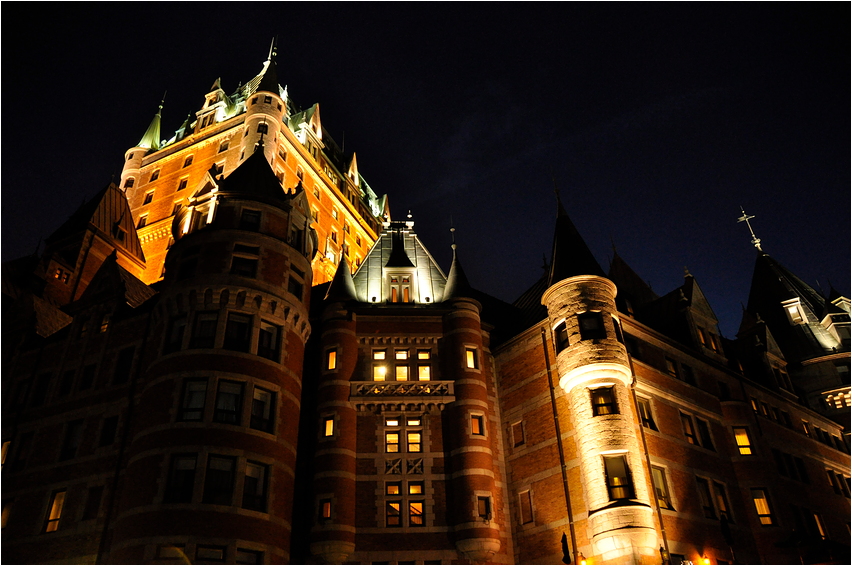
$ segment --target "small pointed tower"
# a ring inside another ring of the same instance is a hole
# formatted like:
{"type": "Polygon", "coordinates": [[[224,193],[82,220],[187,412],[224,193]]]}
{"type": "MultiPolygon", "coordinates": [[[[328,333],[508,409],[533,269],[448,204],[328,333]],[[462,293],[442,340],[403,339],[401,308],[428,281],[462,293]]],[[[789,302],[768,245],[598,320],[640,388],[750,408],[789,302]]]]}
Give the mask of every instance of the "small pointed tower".
{"type": "Polygon", "coordinates": [[[273,41],[268,58],[260,74],[249,83],[249,87],[254,87],[253,93],[248,96],[246,102],[246,112],[244,133],[241,143],[240,163],[252,155],[256,146],[262,143],[267,161],[271,163],[277,149],[277,139],[283,123],[282,118],[286,113],[286,102],[282,97],[278,80],[276,60],[277,54],[275,41],[273,41]]]}
{"type": "Polygon", "coordinates": [[[542,297],[553,333],[560,386],[568,397],[574,424],[594,558],[596,563],[651,563],[657,556],[658,541],[648,490],[648,478],[636,432],[636,423],[630,393],[632,375],[618,319],[615,284],[606,277],[559,201],[558,212],[548,287],[542,297]]]}
{"type": "Polygon", "coordinates": [[[159,104],[157,112],[153,118],[146,131],[137,145],[127,150],[125,154],[125,162],[122,171],[119,186],[126,193],[128,200],[132,200],[135,189],[140,183],[139,177],[143,159],[150,151],[158,151],[160,144],[161,114],[164,102],[164,98],[159,104]]]}

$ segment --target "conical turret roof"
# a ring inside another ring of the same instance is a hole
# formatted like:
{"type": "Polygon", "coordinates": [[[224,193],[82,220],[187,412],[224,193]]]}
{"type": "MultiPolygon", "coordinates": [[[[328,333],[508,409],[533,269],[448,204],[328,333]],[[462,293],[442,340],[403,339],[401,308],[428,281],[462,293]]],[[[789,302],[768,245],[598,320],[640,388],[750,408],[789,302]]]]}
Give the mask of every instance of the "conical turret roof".
{"type": "Polygon", "coordinates": [[[338,265],[337,269],[327,291],[325,299],[331,302],[357,300],[354,282],[351,273],[349,264],[344,253],[338,265]]]}
{"type": "Polygon", "coordinates": [[[445,287],[443,301],[453,298],[464,297],[471,297],[471,293],[472,289],[460,262],[458,256],[455,243],[453,245],[453,258],[450,270],[447,278],[447,282],[445,287]]]}
{"type": "Polygon", "coordinates": [[[278,200],[287,200],[287,196],[280,182],[266,159],[261,144],[255,148],[254,153],[235,169],[229,176],[218,182],[220,193],[236,193],[254,198],[278,200]]]}
{"type": "Polygon", "coordinates": [[[577,230],[564,208],[557,194],[558,213],[554,237],[552,260],[548,280],[548,286],[552,285],[567,278],[579,275],[594,275],[605,277],[604,272],[577,230]]]}
{"type": "Polygon", "coordinates": [[[140,141],[137,145],[137,147],[158,150],[160,145],[161,111],[163,107],[163,101],[161,101],[158,110],[140,141]]]}

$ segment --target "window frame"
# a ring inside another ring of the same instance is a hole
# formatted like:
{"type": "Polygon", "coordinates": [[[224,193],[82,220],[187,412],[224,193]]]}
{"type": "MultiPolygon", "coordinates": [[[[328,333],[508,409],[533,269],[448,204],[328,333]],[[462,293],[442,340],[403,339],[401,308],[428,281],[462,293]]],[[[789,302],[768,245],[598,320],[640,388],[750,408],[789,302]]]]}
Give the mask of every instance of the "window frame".
{"type": "Polygon", "coordinates": [[[592,412],[593,417],[618,414],[620,413],[616,397],[615,385],[607,385],[589,389],[592,412]]]}
{"type": "Polygon", "coordinates": [[[52,491],[48,504],[42,531],[44,534],[58,531],[61,524],[62,516],[67,496],[67,489],[63,488],[52,491]]]}

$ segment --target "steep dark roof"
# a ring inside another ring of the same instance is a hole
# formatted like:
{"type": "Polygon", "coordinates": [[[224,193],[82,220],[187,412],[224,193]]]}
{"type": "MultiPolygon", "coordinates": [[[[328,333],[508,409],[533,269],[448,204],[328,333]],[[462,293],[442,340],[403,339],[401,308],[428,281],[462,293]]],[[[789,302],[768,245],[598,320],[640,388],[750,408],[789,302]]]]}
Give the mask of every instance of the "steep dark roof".
{"type": "Polygon", "coordinates": [[[561,200],[558,200],[558,213],[555,231],[551,266],[548,278],[548,287],[564,279],[579,275],[594,275],[605,276],[602,269],[579,233],[562,205],[561,200]]]}
{"type": "Polygon", "coordinates": [[[395,231],[391,234],[392,246],[391,253],[384,267],[415,267],[404,248],[404,242],[402,233],[399,231],[395,231]]]}
{"type": "Polygon", "coordinates": [[[625,261],[617,252],[615,252],[609,270],[608,278],[616,284],[618,291],[616,299],[628,297],[634,309],[660,298],[651,288],[625,261]]]}
{"type": "Polygon", "coordinates": [[[325,300],[330,302],[341,301],[357,300],[355,287],[348,262],[344,254],[342,254],[342,258],[338,266],[327,292],[325,296],[325,300]]]}
{"type": "Polygon", "coordinates": [[[288,197],[270,165],[266,160],[262,146],[258,146],[252,154],[227,177],[219,181],[219,193],[229,193],[261,200],[286,201],[288,197]]]}
{"type": "Polygon", "coordinates": [[[445,301],[451,298],[464,297],[472,297],[472,289],[464,271],[458,258],[457,251],[454,243],[453,245],[453,258],[450,270],[447,278],[447,282],[445,287],[443,300],[445,301]]]}
{"type": "Polygon", "coordinates": [[[270,92],[279,95],[279,86],[277,73],[276,54],[275,50],[272,51],[264,72],[257,87],[256,92],[261,91],[270,92]]]}

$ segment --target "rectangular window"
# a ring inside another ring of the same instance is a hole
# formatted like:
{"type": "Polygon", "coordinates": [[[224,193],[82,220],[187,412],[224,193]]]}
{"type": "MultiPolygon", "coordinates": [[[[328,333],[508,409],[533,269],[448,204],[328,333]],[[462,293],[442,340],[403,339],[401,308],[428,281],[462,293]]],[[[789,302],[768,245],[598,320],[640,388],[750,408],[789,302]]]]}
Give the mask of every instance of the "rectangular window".
{"type": "Polygon", "coordinates": [[[248,231],[253,231],[255,232],[259,231],[261,220],[261,211],[249,210],[244,209],[241,213],[240,223],[239,221],[238,229],[248,231]]]}
{"type": "Polygon", "coordinates": [[[683,364],[681,365],[682,373],[682,377],[683,381],[691,385],[696,386],[696,380],[693,368],[690,366],[683,364]]]}
{"type": "Polygon", "coordinates": [[[389,527],[397,527],[401,526],[401,513],[402,501],[386,501],[386,525],[389,527]]]}
{"type": "Polygon", "coordinates": [[[417,453],[422,452],[422,436],[421,432],[417,431],[408,431],[407,434],[407,451],[410,453],[417,453]]]}
{"type": "Polygon", "coordinates": [[[606,331],[604,327],[603,320],[600,312],[595,312],[591,311],[578,314],[577,316],[581,338],[581,340],[602,339],[606,339],[606,331]]]}
{"type": "Polygon", "coordinates": [[[144,198],[143,205],[146,205],[152,202],[154,194],[153,192],[150,192],[146,193],[144,198]]]}
{"type": "Polygon", "coordinates": [[[166,489],[164,499],[164,503],[188,503],[192,501],[195,477],[196,461],[197,456],[193,454],[191,455],[173,455],[166,489]]]}
{"type": "Polygon", "coordinates": [[[183,166],[184,168],[190,166],[193,162],[193,155],[190,155],[185,158],[184,164],[183,166]]]}
{"type": "Polygon", "coordinates": [[[258,355],[276,362],[279,362],[279,347],[281,332],[281,327],[261,320],[258,341],[258,355]]]}
{"type": "Polygon", "coordinates": [[[408,481],[408,495],[420,495],[424,494],[424,481],[408,481]]]}
{"type": "Polygon", "coordinates": [[[189,179],[185,178],[180,180],[177,188],[176,191],[180,191],[186,188],[188,184],[188,180],[189,179]]]}
{"type": "Polygon", "coordinates": [[[225,140],[221,142],[219,146],[218,153],[221,153],[225,151],[229,148],[229,141],[231,140],[225,140]]]}
{"type": "Polygon", "coordinates": [[[69,422],[66,426],[65,435],[60,453],[59,460],[62,461],[72,459],[76,456],[82,437],[84,423],[83,418],[69,422]]]}
{"type": "Polygon", "coordinates": [[[409,526],[415,527],[420,526],[424,526],[424,501],[409,501],[408,505],[409,509],[409,526]]]}
{"type": "Polygon", "coordinates": [[[207,380],[192,380],[185,382],[182,402],[178,417],[179,421],[201,421],[203,417],[207,388],[207,380]]]}
{"type": "Polygon", "coordinates": [[[174,216],[178,214],[182,208],[182,202],[175,202],[174,204],[173,202],[173,207],[171,215],[174,216]]]}
{"type": "Polygon", "coordinates": [[[11,464],[13,471],[20,471],[25,469],[32,447],[32,442],[34,434],[32,431],[21,433],[16,443],[15,458],[11,464]]]}
{"type": "Polygon", "coordinates": [[[401,495],[401,482],[395,481],[397,482],[386,482],[385,487],[385,495],[401,495]]]}
{"type": "Polygon", "coordinates": [[[384,364],[373,364],[373,379],[376,381],[385,381],[387,372],[387,366],[384,364]]]}
{"type": "Polygon", "coordinates": [[[214,312],[196,313],[195,326],[190,346],[192,348],[214,348],[216,332],[218,323],[218,313],[214,312]]]}
{"type": "Polygon", "coordinates": [[[658,429],[655,423],[651,409],[651,403],[649,399],[637,398],[638,410],[642,424],[645,427],[657,431],[658,429]]]}
{"type": "Polygon", "coordinates": [[[774,516],[771,507],[766,490],[761,488],[751,489],[754,505],[761,524],[765,526],[771,526],[775,524],[774,516]]]}
{"type": "Polygon", "coordinates": [[[143,215],[139,217],[137,224],[137,229],[141,229],[147,225],[147,215],[143,215]]]}
{"type": "Polygon", "coordinates": [[[692,419],[690,416],[683,413],[680,413],[681,422],[683,427],[684,435],[688,442],[694,445],[699,445],[698,439],[695,432],[692,419]]]}
{"type": "Polygon", "coordinates": [[[714,445],[710,433],[708,422],[696,417],[695,422],[700,440],[701,446],[709,450],[715,451],[714,445]]]}
{"type": "Polygon", "coordinates": [[[520,507],[520,514],[521,524],[532,523],[534,519],[533,517],[533,513],[531,497],[531,492],[527,490],[519,493],[520,507]]]}
{"type": "Polygon", "coordinates": [[[229,313],[228,315],[223,346],[226,349],[243,352],[248,352],[250,347],[252,326],[252,317],[248,315],[233,313],[229,313]]]}
{"type": "Polygon", "coordinates": [[[385,444],[387,453],[399,453],[399,434],[398,430],[393,432],[385,432],[385,444]]]}
{"type": "Polygon", "coordinates": [[[679,378],[676,362],[672,359],[667,357],[665,358],[666,368],[666,372],[670,375],[674,377],[679,378]]]}
{"type": "Polygon", "coordinates": [[[652,478],[653,483],[657,500],[660,507],[666,509],[674,509],[672,504],[669,490],[667,484],[665,471],[663,468],[656,466],[651,466],[652,478]]]}
{"type": "Polygon", "coordinates": [[[171,353],[182,349],[184,336],[187,324],[187,319],[186,314],[178,317],[173,318],[170,323],[164,348],[164,354],[171,353]]]}
{"type": "Polygon", "coordinates": [[[717,510],[718,510],[720,519],[723,518],[729,522],[733,522],[730,514],[728,501],[724,485],[715,481],[713,483],[713,488],[717,510]]]}
{"type": "Polygon", "coordinates": [[[318,517],[321,522],[327,521],[331,519],[332,503],[331,499],[323,499],[319,501],[318,512],[318,517]]]}
{"type": "Polygon", "coordinates": [[[249,509],[257,511],[266,512],[266,505],[267,497],[266,493],[267,487],[268,466],[262,464],[248,461],[246,467],[243,491],[242,508],[249,509]]]}
{"type": "Polygon", "coordinates": [[[262,388],[254,387],[251,409],[250,428],[266,432],[272,432],[273,428],[274,406],[275,394],[262,388]]]}
{"type": "Polygon", "coordinates": [[[567,325],[565,321],[562,321],[554,330],[555,348],[557,354],[566,348],[569,344],[569,337],[567,329],[567,325]]]}
{"type": "Polygon", "coordinates": [[[65,500],[66,492],[65,490],[54,491],[51,497],[45,522],[44,532],[46,533],[58,531],[65,500]]]}
{"type": "Polygon", "coordinates": [[[219,381],[213,421],[215,422],[240,425],[242,407],[243,387],[242,383],[227,381],[219,381]]]}
{"type": "Polygon", "coordinates": [[[210,455],[208,459],[208,465],[206,473],[202,502],[208,504],[231,505],[233,497],[233,490],[235,459],[230,457],[210,455]]]}
{"type": "Polygon", "coordinates": [[[815,523],[817,534],[821,540],[826,540],[828,537],[826,528],[822,518],[819,513],[813,513],[814,525],[815,523]]]}
{"type": "Polygon", "coordinates": [[[196,545],[196,564],[215,563],[225,563],[225,547],[204,545],[196,545]]]}
{"type": "Polygon", "coordinates": [[[99,441],[99,447],[103,447],[110,446],[114,443],[117,431],[119,416],[110,416],[103,420],[99,441]]]}
{"type": "Polygon", "coordinates": [[[713,504],[713,500],[711,494],[708,480],[702,478],[696,477],[699,495],[699,500],[703,510],[705,517],[715,519],[717,518],[713,504]]]}
{"type": "Polygon", "coordinates": [[[477,496],[477,512],[479,517],[484,520],[491,520],[492,516],[491,502],[491,498],[488,496],[477,496]]]}
{"type": "Polygon", "coordinates": [[[635,498],[634,490],[627,462],[626,457],[622,455],[616,456],[604,456],[605,471],[606,479],[610,500],[632,499],[635,498]]]}
{"type": "Polygon", "coordinates": [[[485,435],[484,424],[484,416],[480,415],[471,415],[471,434],[476,435],[483,436],[485,435]]]}
{"type": "Polygon", "coordinates": [[[396,360],[407,360],[408,358],[408,350],[396,350],[395,351],[394,355],[396,360]]]}
{"type": "Polygon", "coordinates": [[[252,550],[237,548],[236,551],[236,564],[263,564],[263,552],[261,551],[252,550]]]}
{"type": "Polygon", "coordinates": [[[753,454],[751,441],[747,427],[733,427],[735,439],[739,454],[744,455],[751,455],[753,454]]]}
{"type": "Polygon", "coordinates": [[[402,365],[396,365],[395,368],[395,377],[397,381],[408,381],[408,366],[402,365]]]}
{"type": "Polygon", "coordinates": [[[598,416],[619,413],[615,398],[614,387],[601,387],[590,391],[592,407],[594,416],[598,416]]]}
{"type": "Polygon", "coordinates": [[[113,384],[121,384],[125,383],[129,380],[133,361],[135,353],[135,347],[131,346],[123,349],[119,351],[113,377],[113,384]]]}
{"type": "Polygon", "coordinates": [[[465,355],[466,367],[470,369],[478,369],[479,367],[478,351],[477,348],[467,347],[465,350],[465,355]]]}
{"type": "Polygon", "coordinates": [[[523,423],[520,421],[511,425],[511,434],[514,448],[525,444],[525,436],[524,432],[523,423]]]}
{"type": "Polygon", "coordinates": [[[257,273],[258,259],[239,256],[233,256],[230,271],[231,274],[249,278],[255,278],[257,273]]]}
{"type": "Polygon", "coordinates": [[[324,437],[332,437],[334,434],[334,417],[329,416],[323,418],[323,424],[322,428],[324,437]]]}
{"type": "Polygon", "coordinates": [[[99,513],[104,490],[104,486],[95,486],[88,489],[85,505],[82,517],[82,520],[89,520],[96,519],[99,513]]]}
{"type": "Polygon", "coordinates": [[[418,365],[418,381],[429,381],[431,378],[431,365],[424,365],[420,364],[422,365],[418,365]]]}

